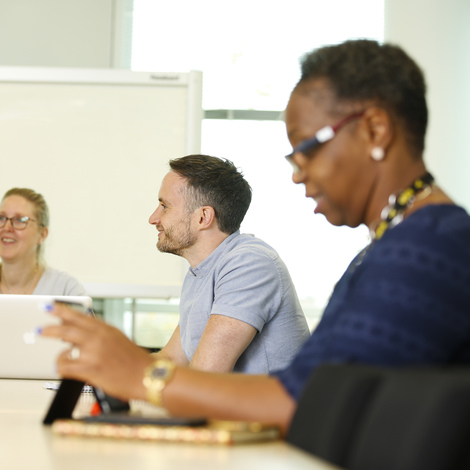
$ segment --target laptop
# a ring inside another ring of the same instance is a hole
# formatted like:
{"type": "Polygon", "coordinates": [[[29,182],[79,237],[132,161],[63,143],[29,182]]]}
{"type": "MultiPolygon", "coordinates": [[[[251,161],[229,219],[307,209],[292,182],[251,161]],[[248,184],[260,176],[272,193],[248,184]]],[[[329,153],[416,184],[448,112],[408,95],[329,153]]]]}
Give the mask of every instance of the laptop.
{"type": "Polygon", "coordinates": [[[44,338],[36,334],[36,328],[53,323],[60,323],[59,319],[51,315],[44,310],[44,305],[53,303],[55,299],[73,303],[82,311],[92,314],[92,299],[87,296],[20,295],[0,295],[0,378],[25,379],[43,379],[50,380],[59,379],[56,369],[56,360],[58,355],[68,347],[67,343],[51,338],[44,338]]]}

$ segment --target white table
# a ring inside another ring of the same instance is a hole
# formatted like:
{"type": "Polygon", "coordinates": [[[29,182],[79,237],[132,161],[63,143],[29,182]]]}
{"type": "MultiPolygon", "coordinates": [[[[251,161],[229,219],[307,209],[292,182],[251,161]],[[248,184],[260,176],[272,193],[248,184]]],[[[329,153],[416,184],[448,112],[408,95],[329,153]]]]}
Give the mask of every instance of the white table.
{"type": "MultiPolygon", "coordinates": [[[[50,427],[42,426],[42,420],[55,393],[44,388],[44,381],[36,380],[0,380],[0,465],[1,469],[62,470],[92,470],[99,468],[138,470],[163,470],[188,469],[195,470],[228,469],[246,470],[255,469],[332,470],[336,468],[282,441],[231,446],[144,442],[105,439],[101,438],[65,437],[52,434],[50,427]]],[[[82,400],[82,406],[87,406],[87,400],[86,395],[82,400]]]]}

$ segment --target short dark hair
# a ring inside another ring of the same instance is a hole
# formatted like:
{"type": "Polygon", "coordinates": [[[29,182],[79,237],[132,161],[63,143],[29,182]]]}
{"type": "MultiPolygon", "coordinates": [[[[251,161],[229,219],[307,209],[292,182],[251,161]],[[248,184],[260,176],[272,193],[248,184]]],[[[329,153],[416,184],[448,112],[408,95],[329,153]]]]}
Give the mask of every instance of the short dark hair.
{"type": "Polygon", "coordinates": [[[239,229],[251,202],[252,191],[250,186],[241,173],[231,161],[207,155],[190,155],[169,161],[169,165],[172,170],[187,180],[186,206],[188,211],[192,213],[196,209],[203,206],[211,206],[214,210],[218,227],[222,232],[230,234],[239,229]]]}
{"type": "Polygon", "coordinates": [[[341,44],[322,47],[304,56],[301,62],[301,77],[297,87],[308,81],[322,78],[326,79],[338,101],[348,103],[372,101],[389,112],[402,126],[406,133],[408,143],[419,156],[423,151],[428,118],[428,113],[425,95],[426,87],[424,76],[418,65],[399,46],[388,44],[379,44],[377,41],[362,39],[347,41],[341,44]]]}

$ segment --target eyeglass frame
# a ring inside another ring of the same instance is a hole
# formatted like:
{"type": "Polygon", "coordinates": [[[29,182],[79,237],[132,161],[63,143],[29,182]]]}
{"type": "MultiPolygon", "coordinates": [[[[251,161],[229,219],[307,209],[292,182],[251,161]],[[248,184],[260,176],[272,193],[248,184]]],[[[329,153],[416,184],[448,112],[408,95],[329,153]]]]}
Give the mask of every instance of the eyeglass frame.
{"type": "Polygon", "coordinates": [[[334,125],[328,125],[318,130],[312,138],[305,140],[295,147],[291,153],[285,156],[285,159],[289,162],[293,169],[294,173],[299,173],[300,169],[294,160],[294,155],[297,153],[301,153],[308,158],[305,152],[309,151],[324,143],[333,139],[338,131],[341,128],[350,122],[363,116],[366,110],[351,114],[342,119],[334,125]]]}
{"type": "Polygon", "coordinates": [[[6,216],[0,215],[0,229],[6,227],[8,221],[10,221],[10,223],[13,229],[18,230],[25,230],[27,227],[29,222],[37,222],[38,221],[27,216],[20,217],[16,216],[11,218],[6,216]],[[18,221],[25,224],[23,228],[15,227],[14,221],[18,221]],[[3,225],[1,223],[1,219],[5,219],[5,221],[3,225]]]}

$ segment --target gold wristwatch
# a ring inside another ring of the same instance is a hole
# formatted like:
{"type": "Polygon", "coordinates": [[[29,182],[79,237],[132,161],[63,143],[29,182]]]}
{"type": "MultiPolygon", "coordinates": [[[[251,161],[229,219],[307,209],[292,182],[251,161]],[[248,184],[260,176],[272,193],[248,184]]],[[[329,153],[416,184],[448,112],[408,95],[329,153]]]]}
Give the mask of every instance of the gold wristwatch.
{"type": "Polygon", "coordinates": [[[162,391],[174,373],[175,365],[171,360],[165,359],[158,359],[148,366],[144,371],[144,376],[143,383],[146,389],[147,401],[157,406],[162,406],[162,391]]]}

